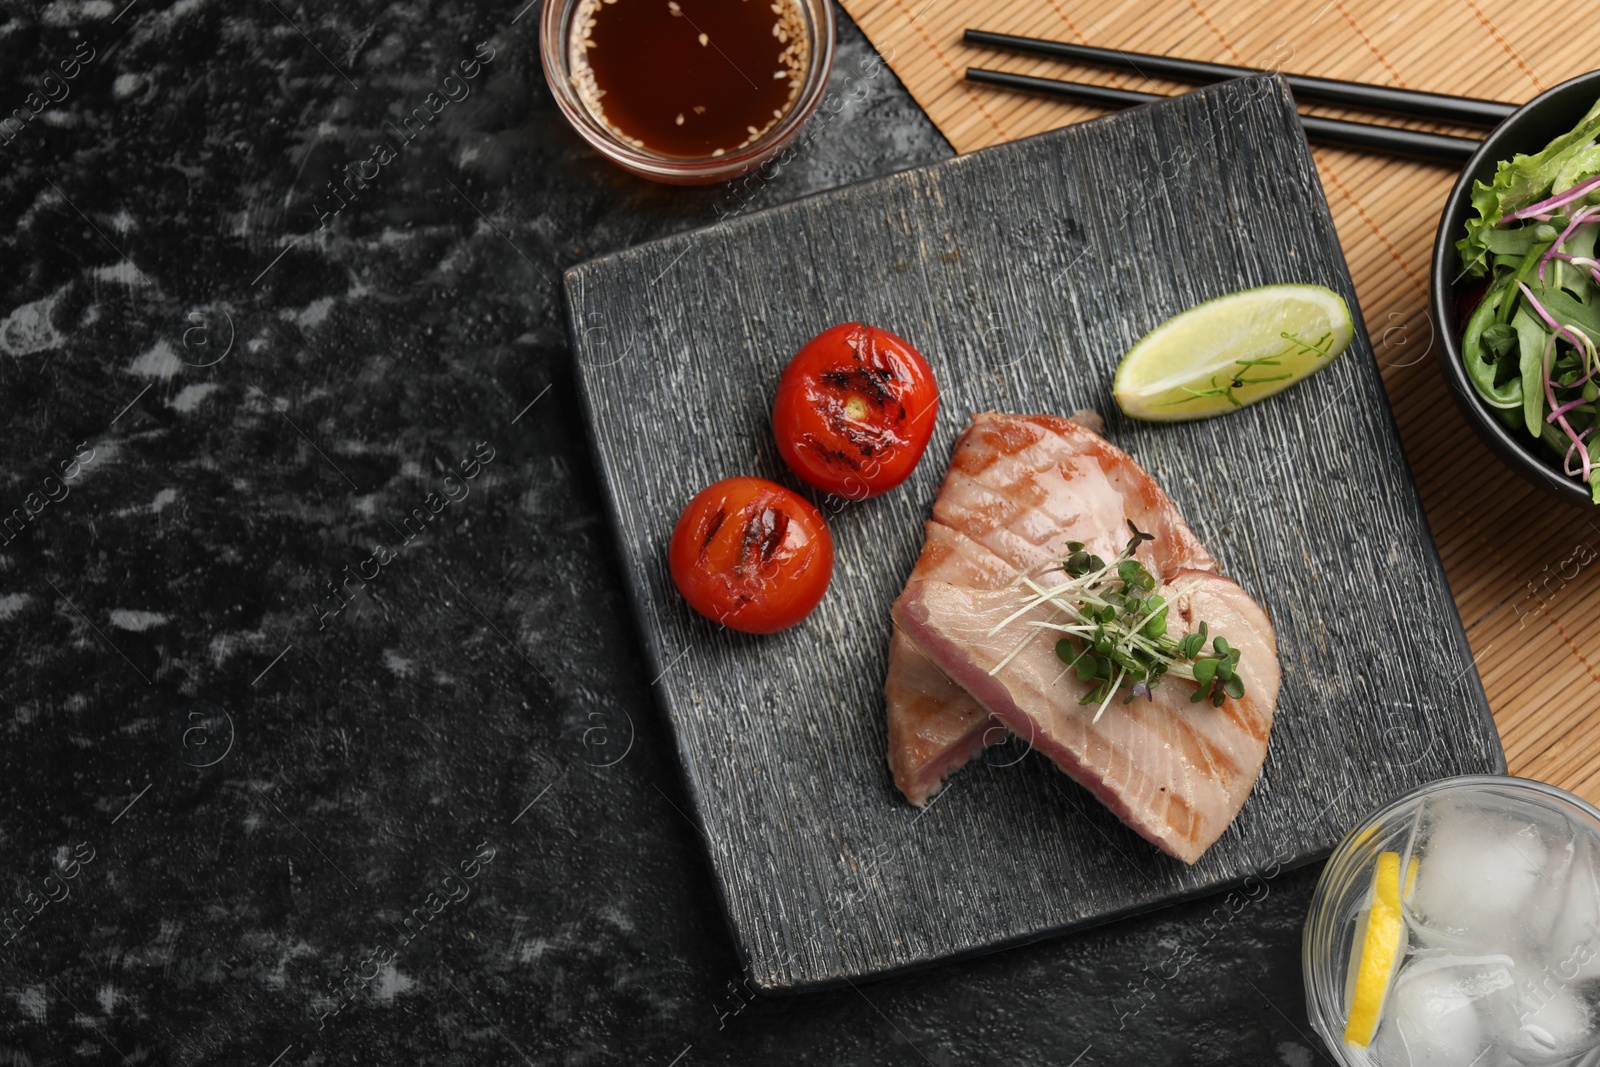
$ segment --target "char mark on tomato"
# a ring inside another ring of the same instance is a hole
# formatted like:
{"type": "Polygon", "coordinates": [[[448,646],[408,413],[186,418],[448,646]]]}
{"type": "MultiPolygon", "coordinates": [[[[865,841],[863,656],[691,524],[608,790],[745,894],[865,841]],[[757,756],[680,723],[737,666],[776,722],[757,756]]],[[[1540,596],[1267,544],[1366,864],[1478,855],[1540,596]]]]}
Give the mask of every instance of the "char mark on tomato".
{"type": "Polygon", "coordinates": [[[853,451],[832,447],[825,441],[807,433],[799,443],[800,447],[832,469],[847,473],[859,474],[867,469],[878,447],[870,437],[862,440],[852,439],[853,451]]]}
{"type": "Polygon", "coordinates": [[[898,377],[891,368],[880,370],[860,367],[852,370],[825,371],[819,377],[822,382],[845,393],[856,392],[879,408],[896,400],[895,396],[885,385],[885,381],[898,381],[898,377]]]}
{"type": "Polygon", "coordinates": [[[894,419],[893,423],[882,427],[874,427],[853,421],[846,415],[833,412],[829,428],[862,457],[868,457],[893,448],[902,441],[903,436],[898,429],[903,417],[903,408],[901,414],[894,419]]]}
{"type": "Polygon", "coordinates": [[[719,506],[707,524],[700,548],[700,557],[704,558],[714,537],[725,521],[727,516],[726,508],[719,506]]]}
{"type": "Polygon", "coordinates": [[[786,537],[789,523],[789,516],[784,510],[767,505],[755,512],[747,519],[741,542],[737,569],[741,572],[752,572],[771,562],[786,537]]]}
{"type": "Polygon", "coordinates": [[[903,427],[907,417],[906,408],[899,398],[885,388],[881,379],[870,371],[856,370],[843,372],[828,372],[821,376],[824,383],[835,387],[841,395],[826,397],[826,411],[830,428],[862,456],[869,457],[900,444],[904,436],[903,427]],[[876,409],[875,413],[854,415],[850,410],[851,400],[867,401],[876,409]]]}

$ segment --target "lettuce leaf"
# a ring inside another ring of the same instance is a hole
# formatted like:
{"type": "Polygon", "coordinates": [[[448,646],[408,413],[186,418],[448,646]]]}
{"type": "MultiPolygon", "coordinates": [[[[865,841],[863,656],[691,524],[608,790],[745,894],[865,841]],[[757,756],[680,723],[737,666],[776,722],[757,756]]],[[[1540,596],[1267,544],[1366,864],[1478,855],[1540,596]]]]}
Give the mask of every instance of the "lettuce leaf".
{"type": "MultiPolygon", "coordinates": [[[[1566,160],[1556,174],[1550,188],[1549,195],[1556,195],[1600,173],[1600,145],[1590,145],[1568,153],[1566,160]]],[[[1584,197],[1584,202],[1594,202],[1594,197],[1584,197]]]]}
{"type": "MultiPolygon", "coordinates": [[[[1457,249],[1465,276],[1477,277],[1487,273],[1489,245],[1487,235],[1507,214],[1528,206],[1600,173],[1600,146],[1595,143],[1600,136],[1600,100],[1573,130],[1554,139],[1541,151],[1532,155],[1522,154],[1498,163],[1493,183],[1475,182],[1471,198],[1478,217],[1467,219],[1467,235],[1457,242],[1457,249]]],[[[1596,202],[1600,195],[1592,194],[1584,201],[1596,202]]]]}

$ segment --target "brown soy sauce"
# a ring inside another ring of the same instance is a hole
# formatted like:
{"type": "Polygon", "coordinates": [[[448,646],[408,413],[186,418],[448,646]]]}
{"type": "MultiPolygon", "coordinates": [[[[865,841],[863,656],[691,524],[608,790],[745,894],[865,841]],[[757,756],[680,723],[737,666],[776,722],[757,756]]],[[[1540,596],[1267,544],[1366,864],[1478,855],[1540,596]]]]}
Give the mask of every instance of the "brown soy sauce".
{"type": "Polygon", "coordinates": [[[804,81],[810,46],[805,19],[797,0],[588,0],[575,12],[569,49],[574,84],[592,115],[634,146],[666,156],[692,158],[717,156],[743,148],[765,133],[793,104],[804,81]]]}

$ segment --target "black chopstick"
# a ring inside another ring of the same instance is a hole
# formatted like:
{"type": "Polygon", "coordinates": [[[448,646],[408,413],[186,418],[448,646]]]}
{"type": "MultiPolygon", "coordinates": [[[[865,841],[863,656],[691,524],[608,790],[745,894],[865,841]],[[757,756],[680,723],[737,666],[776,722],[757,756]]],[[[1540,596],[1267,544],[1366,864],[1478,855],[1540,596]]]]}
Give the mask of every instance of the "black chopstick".
{"type": "MultiPolygon", "coordinates": [[[[1321,143],[1372,150],[1459,166],[1463,165],[1482,143],[1478,140],[1355,122],[1301,116],[1308,137],[1321,143]]],[[[1162,95],[1108,87],[1067,82],[978,68],[967,68],[966,80],[1016,89],[1070,97],[1112,107],[1130,107],[1167,99],[1162,95]]]]}
{"type": "MultiPolygon", "coordinates": [[[[1515,111],[1518,105],[1501,102],[1400,89],[1296,74],[1284,74],[1297,99],[1357,107],[1469,125],[1495,126],[1515,111]]],[[[1214,82],[1263,72],[1252,69],[1157,55],[1137,53],[969,29],[964,32],[966,42],[1111,66],[1145,75],[1152,74],[1182,80],[1214,82]]]]}

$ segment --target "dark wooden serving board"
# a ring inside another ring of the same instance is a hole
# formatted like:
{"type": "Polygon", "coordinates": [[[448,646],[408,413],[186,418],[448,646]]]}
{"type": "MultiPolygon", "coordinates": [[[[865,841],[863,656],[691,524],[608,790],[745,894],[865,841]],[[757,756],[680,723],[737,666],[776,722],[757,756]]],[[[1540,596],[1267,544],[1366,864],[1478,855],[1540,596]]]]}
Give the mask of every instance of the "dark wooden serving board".
{"type": "Polygon", "coordinates": [[[1141,425],[1117,414],[1109,387],[1119,355],[1164,318],[1221,293],[1272,282],[1317,281],[1356,301],[1309,151],[1285,86],[1262,76],[792,203],[626,251],[570,269],[564,287],[580,383],[643,639],[739,950],[757,986],[787,990],[868,976],[1036,938],[1204,893],[1325,854],[1355,819],[1412,786],[1447,774],[1502,770],[1500,745],[1400,446],[1366,332],[1326,371],[1267,402],[1220,419],[1181,425],[1141,425]],[[882,687],[892,603],[910,570],[954,437],[977,410],[1068,413],[1087,406],[1109,415],[1107,435],[1157,476],[1222,565],[1268,608],[1277,626],[1284,680],[1266,767],[1239,819],[1192,869],[1156,852],[1038,754],[1007,746],[961,773],[925,813],[903,802],[886,774],[882,687]],[[753,473],[793,484],[770,441],[769,402],[783,364],[815,332],[852,318],[880,324],[910,339],[929,357],[943,389],[938,429],[920,470],[894,493],[858,504],[819,499],[837,540],[837,569],[825,602],[798,628],[759,639],[724,631],[693,614],[673,590],[664,555],[674,518],[695,491],[720,478],[753,473]]]}

